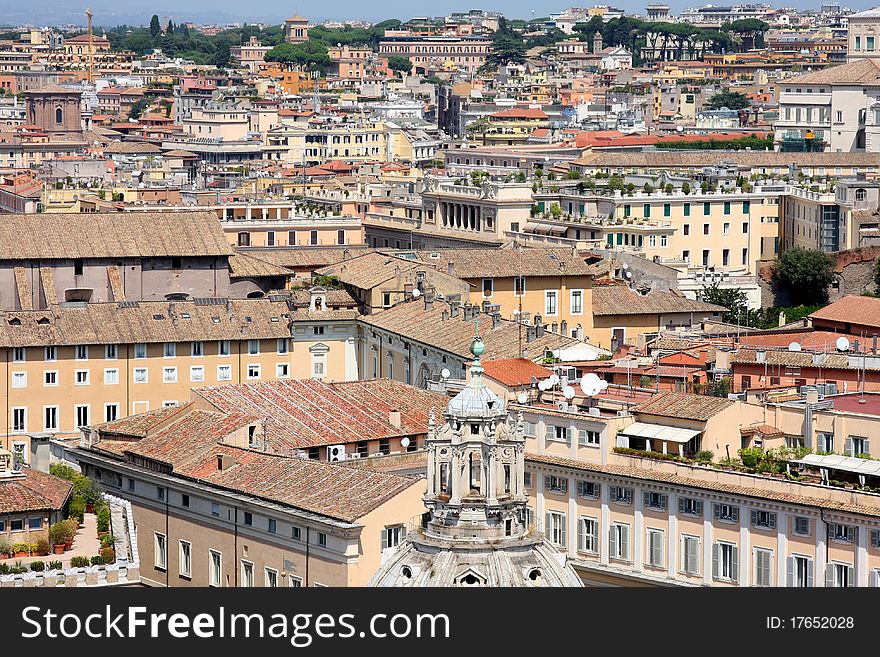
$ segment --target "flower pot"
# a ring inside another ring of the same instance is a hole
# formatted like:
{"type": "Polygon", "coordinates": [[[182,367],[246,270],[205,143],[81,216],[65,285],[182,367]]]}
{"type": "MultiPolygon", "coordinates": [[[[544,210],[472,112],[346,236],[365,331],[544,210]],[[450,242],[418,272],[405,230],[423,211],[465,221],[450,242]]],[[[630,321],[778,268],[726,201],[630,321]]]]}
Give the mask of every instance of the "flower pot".
{"type": "Polygon", "coordinates": [[[69,540],[71,541],[66,541],[64,545],[65,546],[65,550],[69,550],[71,549],[73,544],[73,540],[69,540]]]}
{"type": "Polygon", "coordinates": [[[97,533],[99,538],[109,533],[109,531],[105,530],[99,530],[97,533]]]}
{"type": "Polygon", "coordinates": [[[29,555],[27,551],[19,551],[14,554],[15,557],[28,557],[29,555]]]}
{"type": "Polygon", "coordinates": [[[54,550],[54,554],[59,555],[59,554],[63,554],[66,548],[66,544],[62,543],[58,544],[53,545],[54,550]]]}
{"type": "Polygon", "coordinates": [[[94,513],[94,504],[92,503],[87,503],[85,509],[86,513],[94,513]]]}

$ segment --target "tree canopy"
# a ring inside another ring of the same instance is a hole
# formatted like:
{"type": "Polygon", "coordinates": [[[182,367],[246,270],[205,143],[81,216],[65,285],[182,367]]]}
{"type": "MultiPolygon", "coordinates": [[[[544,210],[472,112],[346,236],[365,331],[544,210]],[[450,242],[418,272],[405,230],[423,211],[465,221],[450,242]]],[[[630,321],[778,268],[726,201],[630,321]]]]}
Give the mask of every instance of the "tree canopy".
{"type": "Polygon", "coordinates": [[[724,108],[736,110],[745,108],[749,106],[749,100],[744,94],[725,90],[715,94],[708,100],[708,107],[711,109],[719,109],[724,108]]]}
{"type": "Polygon", "coordinates": [[[393,55],[388,58],[388,65],[393,71],[409,73],[412,69],[412,63],[410,58],[393,55]]]}
{"type": "Polygon", "coordinates": [[[833,259],[827,254],[821,251],[795,248],[785,251],[776,261],[774,271],[774,281],[781,290],[787,294],[792,304],[813,305],[826,302],[828,297],[828,288],[833,280],[833,259]]]}

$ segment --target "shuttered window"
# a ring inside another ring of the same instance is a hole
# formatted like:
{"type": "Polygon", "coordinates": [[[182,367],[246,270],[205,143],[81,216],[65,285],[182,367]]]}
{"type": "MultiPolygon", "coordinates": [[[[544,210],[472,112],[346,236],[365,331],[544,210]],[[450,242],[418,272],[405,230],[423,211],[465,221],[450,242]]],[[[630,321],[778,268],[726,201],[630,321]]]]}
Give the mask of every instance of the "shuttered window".
{"type": "Polygon", "coordinates": [[[754,552],[755,569],[754,574],[754,586],[765,587],[772,586],[772,551],[764,549],[756,548],[754,552]]]}
{"type": "Polygon", "coordinates": [[[738,578],[738,549],[736,545],[730,543],[718,542],[713,545],[712,550],[712,572],[715,579],[737,582],[738,578]]]}
{"type": "Polygon", "coordinates": [[[776,529],[776,513],[758,510],[751,510],[751,523],[753,527],[767,529],[776,529]]]}
{"type": "Polygon", "coordinates": [[[682,537],[682,563],[681,568],[684,573],[691,575],[698,575],[700,571],[699,564],[700,564],[699,549],[699,538],[695,536],[688,536],[686,535],[682,537]]]}
{"type": "Polygon", "coordinates": [[[598,521],[594,518],[589,518],[583,517],[579,519],[578,528],[578,551],[588,553],[594,553],[598,552],[598,521]]]}
{"type": "Polygon", "coordinates": [[[610,528],[609,543],[609,556],[613,559],[628,561],[630,559],[629,544],[629,535],[630,529],[629,525],[617,523],[613,523],[610,528]]]}
{"type": "Polygon", "coordinates": [[[658,568],[663,567],[664,561],[663,553],[664,539],[664,534],[663,530],[647,529],[647,543],[646,545],[647,553],[646,557],[649,565],[658,568]]]}

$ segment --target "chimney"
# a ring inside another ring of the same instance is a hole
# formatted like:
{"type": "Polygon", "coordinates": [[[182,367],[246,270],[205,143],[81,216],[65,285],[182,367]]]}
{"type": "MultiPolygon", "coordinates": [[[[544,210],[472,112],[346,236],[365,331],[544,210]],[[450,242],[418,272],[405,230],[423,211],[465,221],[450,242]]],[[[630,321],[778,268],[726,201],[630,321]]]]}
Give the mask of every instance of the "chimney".
{"type": "Polygon", "coordinates": [[[558,333],[558,324],[557,322],[553,322],[551,325],[551,332],[554,333],[558,333]]]}
{"type": "Polygon", "coordinates": [[[778,321],[778,326],[784,326],[786,323],[786,315],[784,310],[783,310],[779,312],[778,321]]]}
{"type": "Polygon", "coordinates": [[[481,306],[482,312],[487,313],[489,312],[489,307],[491,304],[489,300],[485,298],[482,302],[481,306]]]}
{"type": "Polygon", "coordinates": [[[819,401],[819,393],[818,389],[814,386],[807,386],[805,392],[805,399],[807,404],[817,404],[819,401]]]}
{"type": "Polygon", "coordinates": [[[500,326],[501,322],[501,314],[497,312],[491,314],[492,322],[492,330],[496,329],[500,326]]]}
{"type": "Polygon", "coordinates": [[[584,340],[584,330],[582,325],[578,324],[575,330],[575,336],[577,340],[582,341],[584,340]]]}
{"type": "MultiPolygon", "coordinates": [[[[430,292],[424,293],[424,306],[426,311],[431,311],[433,308],[434,298],[434,294],[430,292]]],[[[447,314],[445,310],[443,314],[447,314]]]]}
{"type": "Polygon", "coordinates": [[[542,316],[539,314],[535,314],[534,317],[534,324],[537,325],[541,325],[542,323],[542,316]]]}
{"type": "Polygon", "coordinates": [[[455,276],[455,272],[454,265],[450,260],[447,264],[447,274],[450,276],[455,276]]]}
{"type": "Polygon", "coordinates": [[[351,259],[351,255],[350,250],[347,248],[343,250],[343,260],[347,260],[351,259]]]}
{"type": "Polygon", "coordinates": [[[560,324],[560,333],[563,335],[568,336],[568,325],[566,320],[562,320],[560,324]]]}
{"type": "Polygon", "coordinates": [[[461,303],[460,301],[451,301],[450,306],[449,317],[454,318],[458,316],[461,303]]]}
{"type": "Polygon", "coordinates": [[[535,332],[536,338],[539,338],[543,336],[545,332],[545,328],[543,324],[539,324],[535,326],[535,332]]]}
{"type": "Polygon", "coordinates": [[[446,321],[449,319],[450,315],[449,311],[445,310],[441,312],[441,317],[442,321],[446,321]]]}
{"type": "Polygon", "coordinates": [[[526,333],[526,342],[529,343],[533,342],[536,338],[536,326],[528,326],[526,333]]]}
{"type": "Polygon", "coordinates": [[[389,424],[395,428],[400,429],[402,425],[401,418],[401,414],[399,410],[390,410],[389,413],[389,424]]]}
{"type": "Polygon", "coordinates": [[[217,471],[224,471],[230,468],[237,463],[235,459],[230,455],[226,454],[217,454],[217,471]]]}

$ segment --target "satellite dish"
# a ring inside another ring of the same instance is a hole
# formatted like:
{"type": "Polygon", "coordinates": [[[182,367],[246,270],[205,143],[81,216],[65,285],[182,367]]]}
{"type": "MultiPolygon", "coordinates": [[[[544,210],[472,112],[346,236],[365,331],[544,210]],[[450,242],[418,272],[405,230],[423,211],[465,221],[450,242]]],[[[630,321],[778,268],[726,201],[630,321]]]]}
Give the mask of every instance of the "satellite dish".
{"type": "Polygon", "coordinates": [[[571,386],[565,386],[562,391],[565,398],[568,399],[572,399],[576,393],[575,389],[571,386]]]}
{"type": "Polygon", "coordinates": [[[582,392],[587,396],[590,397],[596,394],[607,387],[607,383],[594,373],[589,373],[581,378],[580,384],[582,392]]]}
{"type": "Polygon", "coordinates": [[[556,374],[552,374],[548,379],[549,383],[550,382],[551,386],[553,386],[557,385],[560,381],[560,377],[556,374]]]}
{"type": "Polygon", "coordinates": [[[627,270],[629,267],[628,263],[623,263],[622,268],[625,270],[627,270]]]}
{"type": "Polygon", "coordinates": [[[849,340],[845,337],[841,337],[836,340],[836,348],[840,351],[848,351],[850,348],[850,344],[849,340]]]}
{"type": "Polygon", "coordinates": [[[410,444],[410,440],[408,437],[404,437],[401,441],[401,445],[403,448],[407,448],[410,444]]]}
{"type": "Polygon", "coordinates": [[[788,351],[793,352],[799,352],[803,349],[802,348],[799,342],[793,341],[788,346],[788,351]]]}
{"type": "Polygon", "coordinates": [[[448,379],[451,373],[449,369],[444,367],[441,371],[441,377],[444,379],[448,379]]]}
{"type": "Polygon", "coordinates": [[[517,396],[516,400],[517,398],[518,403],[523,404],[527,403],[528,399],[528,395],[524,392],[520,392],[517,396]]]}
{"type": "Polygon", "coordinates": [[[631,279],[632,277],[632,272],[626,271],[625,273],[625,277],[628,279],[631,279]]]}
{"type": "Polygon", "coordinates": [[[417,298],[421,295],[421,291],[417,288],[414,288],[412,291],[412,296],[413,298],[417,298]]]}

